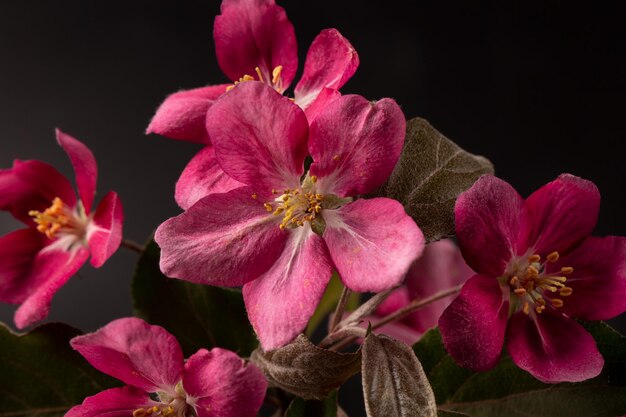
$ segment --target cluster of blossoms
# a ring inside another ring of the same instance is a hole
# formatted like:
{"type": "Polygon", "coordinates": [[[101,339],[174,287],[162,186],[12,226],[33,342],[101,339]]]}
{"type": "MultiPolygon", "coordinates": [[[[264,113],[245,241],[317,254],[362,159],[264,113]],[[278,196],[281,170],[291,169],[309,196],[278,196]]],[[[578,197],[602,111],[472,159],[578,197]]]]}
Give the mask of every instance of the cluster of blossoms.
{"type": "MultiPolygon", "coordinates": [[[[363,322],[374,322],[444,290],[464,285],[458,296],[439,297],[429,305],[377,330],[412,345],[427,330],[439,325],[447,352],[462,366],[482,371],[497,365],[504,344],[514,363],[544,382],[579,381],[598,376],[604,363],[593,339],[575,319],[604,320],[626,312],[626,240],[620,237],[590,238],[598,215],[600,196],[592,182],[564,174],[523,200],[508,183],[487,174],[459,196],[455,209],[457,245],[449,239],[426,245],[422,231],[398,201],[386,197],[366,198],[388,180],[403,151],[406,123],[401,109],[392,98],[370,101],[358,95],[342,95],[339,90],[355,72],[360,60],[354,48],[336,29],[324,29],[312,43],[293,98],[283,95],[293,81],[298,65],[294,30],[283,9],[270,0],[223,0],[221,14],[215,19],[214,34],[218,62],[231,83],[178,92],[166,98],[148,127],[148,132],[205,145],[185,168],[176,185],[175,198],[183,213],[160,224],[154,237],[161,249],[160,269],[169,277],[212,286],[241,287],[248,317],[265,352],[290,344],[307,327],[335,271],[347,289],[358,292],[391,293],[363,322]]],[[[28,226],[0,238],[0,301],[19,304],[14,323],[21,329],[47,318],[53,294],[91,257],[92,266],[99,267],[118,249],[122,240],[122,205],[112,191],[93,209],[97,170],[94,156],[84,144],[58,130],[57,139],[70,158],[76,174],[78,198],[68,180],[50,166],[38,161],[16,161],[11,169],[0,170],[0,207],[28,226]]],[[[68,417],[122,416],[254,417],[263,403],[268,382],[258,368],[225,349],[200,350],[185,361],[179,343],[167,330],[133,318],[116,320],[96,332],[72,339],[72,346],[97,369],[128,384],[93,395],[67,413],[68,417]]]]}

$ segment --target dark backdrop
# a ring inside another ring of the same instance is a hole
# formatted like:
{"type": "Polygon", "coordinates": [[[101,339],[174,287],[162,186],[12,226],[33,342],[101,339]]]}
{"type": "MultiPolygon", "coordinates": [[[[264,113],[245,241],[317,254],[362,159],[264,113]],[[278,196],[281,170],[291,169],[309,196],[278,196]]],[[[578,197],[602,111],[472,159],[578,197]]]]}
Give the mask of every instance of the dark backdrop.
{"type": "MultiPolygon", "coordinates": [[[[399,101],[407,117],[422,116],[464,148],[491,158],[498,174],[525,195],[565,171],[593,180],[604,195],[597,234],[626,234],[623,155],[626,59],[626,16],[617,2],[489,2],[321,0],[306,2],[293,0],[281,2],[295,26],[302,60],[310,42],[322,28],[336,27],[353,43],[361,58],[360,70],[342,91],[359,93],[373,99],[389,96],[399,101]]],[[[100,165],[99,194],[114,189],[120,193],[126,212],[125,236],[142,242],[162,220],[179,212],[173,200],[173,187],[179,173],[198,147],[142,133],[157,106],[169,92],[226,81],[215,61],[211,24],[220,7],[217,1],[136,0],[132,1],[26,1],[0,2],[0,167],[9,167],[14,157],[49,161],[70,176],[69,162],[54,140],[53,127],[59,127],[85,142],[94,152],[100,165]]],[[[99,271],[88,266],[54,298],[50,319],[64,321],[90,331],[116,318],[132,314],[128,285],[136,255],[122,250],[99,271]]],[[[7,215],[0,212],[0,233],[12,230],[17,224],[7,215]]],[[[0,320],[11,322],[13,307],[0,303],[0,320]]]]}

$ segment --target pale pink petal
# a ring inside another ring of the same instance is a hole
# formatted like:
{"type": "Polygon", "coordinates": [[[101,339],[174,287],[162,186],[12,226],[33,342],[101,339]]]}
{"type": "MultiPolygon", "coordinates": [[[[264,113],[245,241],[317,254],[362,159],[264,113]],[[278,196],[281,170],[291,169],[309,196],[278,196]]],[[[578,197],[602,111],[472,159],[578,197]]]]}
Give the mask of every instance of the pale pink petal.
{"type": "Polygon", "coordinates": [[[88,228],[87,234],[89,247],[92,254],[91,263],[95,268],[99,268],[118,249],[122,240],[123,210],[121,201],[115,192],[109,192],[102,200],[99,204],[95,212],[93,219],[88,228]]]}
{"type": "Polygon", "coordinates": [[[493,367],[498,363],[503,345],[508,315],[509,302],[504,299],[498,282],[495,278],[484,275],[476,275],[467,281],[460,294],[443,313],[439,321],[440,329],[445,348],[459,365],[478,371],[484,371],[493,367]]]}
{"type": "Polygon", "coordinates": [[[287,235],[279,229],[279,218],[266,211],[261,196],[257,196],[250,187],[242,187],[223,194],[213,194],[203,198],[181,215],[170,219],[160,225],[155,234],[155,240],[161,248],[161,269],[166,276],[203,284],[225,286],[240,286],[264,273],[273,265],[283,248],[287,235]]]}
{"type": "Polygon", "coordinates": [[[224,171],[231,177],[260,191],[268,192],[272,189],[297,188],[304,169],[303,165],[307,152],[308,122],[304,113],[297,105],[262,83],[249,81],[242,83],[219,99],[211,108],[207,117],[207,130],[213,142],[218,162],[224,171]]]}
{"type": "MultiPolygon", "coordinates": [[[[455,209],[456,233],[463,256],[471,268],[477,272],[495,276],[502,275],[510,259],[518,253],[518,240],[524,212],[524,199],[506,182],[493,176],[487,175],[482,177],[468,190],[462,193],[457,199],[455,209]]],[[[519,248],[524,253],[527,248],[519,248]]]]}
{"type": "Polygon", "coordinates": [[[81,267],[86,261],[90,252],[83,247],[66,250],[59,248],[54,243],[39,252],[35,259],[29,274],[23,277],[22,285],[31,287],[32,291],[16,311],[14,318],[16,326],[21,329],[44,319],[48,316],[52,299],[54,295],[81,267]]]}
{"type": "Polygon", "coordinates": [[[124,386],[126,387],[108,389],[97,394],[86,398],[81,405],[74,406],[66,413],[64,417],[129,417],[133,415],[133,411],[142,408],[146,409],[158,404],[150,399],[148,394],[132,386],[124,386]]]}
{"type": "Polygon", "coordinates": [[[96,160],[92,152],[86,145],[69,135],[56,128],[56,135],[57,141],[67,154],[72,164],[75,173],[78,193],[86,213],[90,213],[95,194],[97,178],[98,173],[96,160]]]}
{"type": "Polygon", "coordinates": [[[0,301],[8,303],[18,304],[24,301],[35,289],[28,278],[37,255],[47,242],[47,238],[33,228],[28,228],[15,231],[5,235],[0,238],[0,287],[0,301]]]}
{"type": "Polygon", "coordinates": [[[313,102],[308,105],[305,110],[305,113],[310,124],[314,121],[317,116],[333,101],[341,97],[341,93],[337,90],[327,88],[323,88],[319,93],[313,102]]]}
{"type": "Polygon", "coordinates": [[[401,283],[411,264],[422,252],[424,245],[424,238],[422,232],[404,210],[403,206],[397,201],[385,198],[376,198],[368,200],[358,200],[337,210],[324,210],[323,215],[326,222],[326,227],[323,237],[329,249],[330,254],[344,284],[352,290],[360,292],[379,292],[393,287],[401,283]]]}
{"type": "Polygon", "coordinates": [[[213,147],[207,146],[195,155],[185,168],[176,185],[175,194],[176,203],[184,210],[189,208],[203,197],[215,193],[224,193],[243,186],[243,184],[233,179],[226,174],[218,164],[213,147]]]}
{"type": "Polygon", "coordinates": [[[359,64],[359,58],[356,51],[347,39],[343,37],[337,29],[325,29],[314,39],[308,51],[302,77],[296,86],[294,91],[295,101],[302,109],[307,109],[324,88],[339,90],[354,74],[359,64]]]}
{"type": "MultiPolygon", "coordinates": [[[[421,257],[411,266],[405,280],[410,299],[423,299],[434,295],[440,292],[462,284],[475,274],[464,261],[457,246],[451,240],[441,240],[427,245],[421,257]]],[[[416,311],[404,320],[415,329],[422,332],[437,326],[439,318],[445,309],[453,300],[456,296],[452,295],[434,302],[416,311]]]]}
{"type": "Polygon", "coordinates": [[[572,295],[565,297],[560,297],[564,302],[564,306],[558,310],[571,317],[587,320],[606,320],[614,317],[626,311],[626,237],[608,237],[602,238],[590,237],[570,253],[563,257],[555,264],[547,264],[548,272],[559,271],[561,267],[569,266],[574,268],[574,272],[566,276],[567,280],[564,284],[573,289],[572,295]]]}
{"type": "Polygon", "coordinates": [[[242,289],[249,319],[257,334],[264,350],[269,351],[283,346],[291,341],[303,331],[316,308],[330,279],[332,271],[332,264],[324,241],[310,229],[309,224],[282,233],[290,235],[281,255],[267,272],[255,280],[246,284],[242,289]]]}
{"type": "Polygon", "coordinates": [[[123,318],[111,322],[95,332],[76,337],[71,340],[72,347],[80,353],[93,367],[130,385],[140,388],[146,392],[164,391],[169,393],[173,392],[176,385],[182,377],[183,365],[183,353],[175,337],[160,326],[151,325],[138,318],[123,318]]]}
{"type": "Polygon", "coordinates": [[[147,134],[154,133],[173,139],[207,144],[211,144],[206,130],[205,123],[207,111],[216,99],[226,91],[228,84],[220,84],[176,92],[167,97],[157,110],[146,131],[147,134]]]}
{"type": "Polygon", "coordinates": [[[601,372],[604,361],[597,349],[596,344],[592,336],[578,323],[557,313],[546,310],[534,319],[520,311],[511,317],[507,333],[507,349],[512,359],[516,365],[532,374],[536,378],[546,383],[569,382],[578,382],[595,377],[601,372]]]}
{"type": "Polygon", "coordinates": [[[261,371],[253,363],[247,363],[233,352],[219,348],[215,348],[210,351],[201,349],[186,361],[183,383],[186,392],[195,399],[195,407],[198,417],[255,417],[260,409],[264,399],[267,386],[267,382],[261,371]]]}
{"type": "Polygon", "coordinates": [[[23,161],[15,160],[12,169],[0,170],[0,210],[9,211],[18,219],[31,226],[35,226],[33,219],[28,213],[32,210],[43,211],[51,205],[55,197],[59,197],[68,206],[72,208],[76,206],[76,198],[75,193],[70,182],[53,167],[45,163],[35,160],[23,161]]]}
{"type": "Polygon", "coordinates": [[[358,95],[346,95],[331,102],[315,119],[311,125],[309,148],[313,161],[310,170],[311,175],[319,177],[317,186],[322,194],[331,193],[343,196],[351,196],[368,193],[385,182],[395,167],[403,147],[405,132],[405,117],[394,100],[386,98],[376,102],[371,102],[358,95]]]}
{"type": "Polygon", "coordinates": [[[294,78],[298,66],[297,47],[294,29],[283,8],[275,4],[274,0],[223,0],[221,8],[221,14],[216,17],[213,32],[218,62],[222,70],[231,80],[235,81],[247,74],[256,77],[255,67],[259,67],[265,82],[271,81],[273,69],[282,65],[282,90],[286,89],[294,78]]]}
{"type": "MultiPolygon", "coordinates": [[[[403,322],[391,322],[377,329],[375,333],[379,333],[387,335],[408,345],[411,346],[417,342],[420,338],[422,336],[422,332],[419,332],[403,322]]],[[[365,319],[367,320],[367,316],[365,319]]]]}

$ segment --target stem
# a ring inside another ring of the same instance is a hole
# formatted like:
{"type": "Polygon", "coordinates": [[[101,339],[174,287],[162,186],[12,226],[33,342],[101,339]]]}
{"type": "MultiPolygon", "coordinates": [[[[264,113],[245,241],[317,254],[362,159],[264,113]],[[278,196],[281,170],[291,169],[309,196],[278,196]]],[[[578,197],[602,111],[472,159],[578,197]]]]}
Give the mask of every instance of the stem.
{"type": "Polygon", "coordinates": [[[351,294],[351,290],[344,286],[334,313],[329,324],[329,329],[330,333],[334,332],[342,319],[347,303],[351,294]]]}
{"type": "Polygon", "coordinates": [[[128,239],[123,238],[121,242],[121,246],[127,249],[135,252],[139,254],[141,254],[144,252],[145,248],[141,245],[129,239],[128,239]]]}

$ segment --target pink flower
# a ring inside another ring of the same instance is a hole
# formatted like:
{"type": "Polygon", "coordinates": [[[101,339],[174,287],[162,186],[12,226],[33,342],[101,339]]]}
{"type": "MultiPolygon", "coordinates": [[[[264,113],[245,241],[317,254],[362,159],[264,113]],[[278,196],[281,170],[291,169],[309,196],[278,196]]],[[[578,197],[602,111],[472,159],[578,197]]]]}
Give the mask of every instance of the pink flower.
{"type": "Polygon", "coordinates": [[[74,407],[66,413],[65,417],[94,417],[98,416],[119,417],[185,417],[189,416],[206,417],[254,417],[259,410],[264,399],[267,383],[260,370],[254,364],[247,364],[233,352],[218,347],[211,350],[201,349],[185,361],[180,346],[174,336],[159,326],[152,326],[137,318],[123,318],[112,322],[94,333],[76,337],[71,340],[71,345],[95,368],[128,384],[124,387],[108,389],[85,399],[82,404],[74,407]]]}
{"type": "Polygon", "coordinates": [[[596,223],[600,200],[599,192],[592,182],[565,173],[535,192],[526,201],[507,183],[492,176],[483,177],[457,200],[455,211],[457,235],[463,255],[470,266],[479,273],[469,280],[460,294],[443,314],[439,322],[446,349],[459,364],[477,370],[487,370],[497,364],[504,342],[511,357],[518,366],[544,382],[579,381],[598,376],[603,366],[603,360],[596,347],[595,341],[574,318],[589,320],[608,319],[626,311],[626,239],[619,237],[589,237],[596,223]]]}
{"type": "Polygon", "coordinates": [[[403,147],[405,124],[402,112],[392,99],[384,99],[374,103],[354,94],[338,98],[323,110],[310,126],[301,108],[263,83],[248,82],[239,85],[213,105],[207,117],[207,129],[213,141],[215,156],[226,175],[243,185],[228,192],[207,195],[196,202],[189,201],[186,212],[165,222],[158,228],[155,237],[162,249],[161,269],[168,276],[204,284],[226,286],[243,286],[243,293],[250,320],[265,350],[277,348],[289,342],[304,328],[315,309],[335,267],[347,286],[356,291],[380,291],[399,284],[413,261],[420,255],[424,244],[422,233],[397,201],[383,198],[353,200],[353,196],[366,194],[382,184],[394,168],[403,147]],[[303,178],[305,158],[310,154],[313,161],[307,174],[303,178]]]}
{"type": "MultiPolygon", "coordinates": [[[[221,7],[221,14],[216,17],[214,25],[214,37],[218,62],[225,75],[235,83],[253,80],[264,82],[282,94],[293,81],[298,66],[297,47],[294,29],[283,8],[276,5],[274,0],[223,0],[221,7]]],[[[324,29],[313,41],[308,51],[303,74],[294,91],[295,101],[306,113],[310,120],[327,104],[340,95],[338,91],[354,73],[359,63],[358,55],[350,43],[335,29],[324,29]]],[[[209,136],[205,128],[206,113],[216,99],[234,86],[231,84],[221,84],[177,92],[166,98],[159,108],[147,129],[147,133],[155,133],[174,139],[210,144],[209,136]]]]}
{"type": "Polygon", "coordinates": [[[0,170],[0,209],[8,211],[17,219],[25,223],[28,227],[8,234],[0,238],[0,301],[21,305],[15,313],[15,322],[18,328],[23,328],[47,317],[53,295],[79,270],[91,253],[91,264],[98,269],[119,247],[122,237],[123,212],[121,203],[116,193],[112,192],[106,194],[96,209],[92,212],[97,176],[97,165],[92,152],[81,142],[58,130],[57,141],[69,156],[75,171],[79,197],[78,201],[70,182],[50,165],[34,160],[25,161],[15,160],[12,168],[0,170]]]}
{"type": "MultiPolygon", "coordinates": [[[[363,321],[373,323],[407,305],[412,301],[426,298],[463,283],[474,274],[464,261],[458,248],[451,240],[442,240],[426,245],[422,256],[413,263],[407,274],[403,285],[392,293],[377,309],[374,315],[368,317],[363,321]]],[[[426,331],[437,326],[441,314],[452,301],[455,296],[448,296],[419,309],[403,319],[383,326],[378,331],[393,337],[410,345],[415,344],[426,331]]]]}

